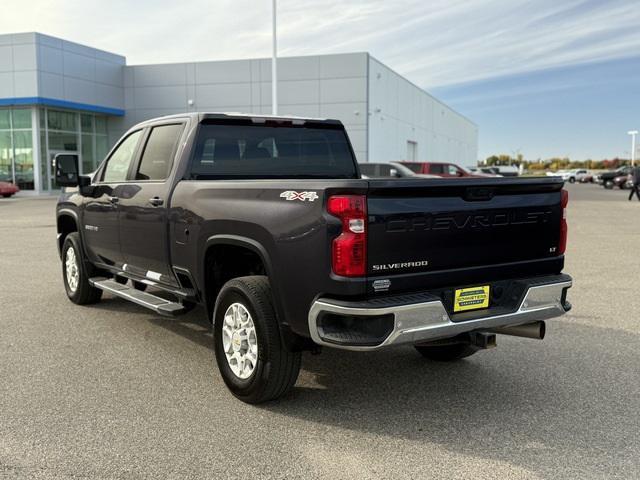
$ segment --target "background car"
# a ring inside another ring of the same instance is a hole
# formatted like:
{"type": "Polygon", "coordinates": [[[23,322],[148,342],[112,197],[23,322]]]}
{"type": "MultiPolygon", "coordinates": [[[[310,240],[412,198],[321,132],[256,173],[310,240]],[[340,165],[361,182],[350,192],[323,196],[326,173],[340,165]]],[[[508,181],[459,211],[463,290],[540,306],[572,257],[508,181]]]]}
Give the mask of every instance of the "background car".
{"type": "Polygon", "coordinates": [[[425,174],[434,175],[440,177],[494,177],[498,175],[477,172],[477,173],[472,172],[458,165],[452,163],[432,162],[409,162],[403,161],[393,163],[399,163],[410,169],[417,174],[425,174]]]}
{"type": "Polygon", "coordinates": [[[485,166],[479,167],[472,166],[474,167],[468,167],[467,169],[471,172],[475,174],[477,173],[482,174],[486,174],[498,177],[504,176],[500,173],[500,171],[499,167],[493,166],[489,167],[485,166]]]}
{"type": "Polygon", "coordinates": [[[362,178],[413,178],[417,177],[424,178],[439,178],[434,175],[417,174],[399,162],[389,162],[387,163],[363,163],[359,164],[361,174],[362,178]]]}
{"type": "Polygon", "coordinates": [[[556,172],[547,172],[546,175],[549,176],[558,176],[562,177],[564,181],[571,183],[576,183],[574,182],[579,181],[589,175],[589,172],[585,169],[575,169],[571,170],[560,170],[556,172]]]}
{"type": "Polygon", "coordinates": [[[594,183],[596,176],[590,173],[586,173],[588,174],[584,175],[578,179],[578,182],[581,183],[594,183]]]}
{"type": "Polygon", "coordinates": [[[498,174],[505,177],[510,177],[519,176],[520,174],[520,170],[518,166],[496,166],[498,174]]]}
{"type": "Polygon", "coordinates": [[[10,197],[16,193],[19,192],[19,188],[15,185],[12,183],[8,182],[0,181],[0,195],[5,198],[6,198],[10,197]]]}
{"type": "Polygon", "coordinates": [[[633,183],[632,180],[632,176],[630,175],[620,175],[622,176],[615,177],[613,181],[615,187],[617,187],[621,189],[621,190],[629,188],[632,188],[633,183]]]}
{"type": "Polygon", "coordinates": [[[623,176],[627,176],[632,173],[632,167],[628,166],[624,166],[612,171],[604,172],[598,176],[598,183],[603,186],[607,189],[612,189],[615,185],[615,178],[623,176]]]}

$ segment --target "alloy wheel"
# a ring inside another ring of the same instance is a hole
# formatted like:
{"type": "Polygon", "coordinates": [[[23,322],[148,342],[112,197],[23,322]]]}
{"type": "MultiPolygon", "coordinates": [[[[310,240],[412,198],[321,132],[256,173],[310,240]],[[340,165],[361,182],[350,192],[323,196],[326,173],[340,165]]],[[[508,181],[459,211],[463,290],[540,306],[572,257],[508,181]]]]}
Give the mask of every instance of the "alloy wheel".
{"type": "Polygon", "coordinates": [[[79,270],[77,257],[75,251],[73,247],[68,247],[66,254],[65,264],[66,274],[66,278],[68,286],[71,292],[76,292],[79,282],[79,278],[80,274],[79,270]]]}
{"type": "Polygon", "coordinates": [[[222,327],[222,337],[223,347],[228,364],[233,373],[240,379],[246,379],[250,377],[255,370],[258,358],[258,346],[255,326],[251,315],[245,306],[240,303],[233,303],[227,309],[224,316],[224,323],[222,327]]]}

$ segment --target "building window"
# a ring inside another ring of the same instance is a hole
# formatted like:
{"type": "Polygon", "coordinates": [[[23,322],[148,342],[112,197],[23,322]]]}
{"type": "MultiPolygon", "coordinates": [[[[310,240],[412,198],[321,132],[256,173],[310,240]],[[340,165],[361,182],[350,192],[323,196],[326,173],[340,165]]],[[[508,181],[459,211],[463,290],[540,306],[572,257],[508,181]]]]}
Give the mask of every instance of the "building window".
{"type": "Polygon", "coordinates": [[[106,155],[108,149],[107,120],[105,116],[81,112],[43,108],[40,112],[41,124],[41,140],[43,183],[43,190],[58,188],[53,181],[53,172],[52,161],[57,153],[66,152],[72,152],[78,154],[80,158],[80,173],[85,174],[92,173],[106,155]]]}
{"type": "Polygon", "coordinates": [[[31,108],[2,108],[0,112],[0,180],[14,183],[22,190],[34,190],[34,164],[32,139],[31,108]]]}

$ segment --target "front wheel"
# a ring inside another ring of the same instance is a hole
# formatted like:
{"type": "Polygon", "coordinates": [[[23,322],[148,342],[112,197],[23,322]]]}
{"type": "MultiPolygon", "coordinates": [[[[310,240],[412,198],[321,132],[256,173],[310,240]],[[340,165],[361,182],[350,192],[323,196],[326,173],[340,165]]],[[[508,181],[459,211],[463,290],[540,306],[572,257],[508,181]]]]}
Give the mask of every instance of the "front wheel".
{"type": "Polygon", "coordinates": [[[92,266],[84,260],[83,252],[81,246],[79,234],[76,231],[66,236],[63,246],[62,266],[65,289],[68,297],[72,302],[81,305],[95,303],[99,301],[102,295],[102,290],[93,287],[89,282],[92,266]]]}
{"type": "Polygon", "coordinates": [[[614,182],[610,180],[608,180],[604,182],[604,188],[607,189],[613,189],[614,185],[614,182]]]}
{"type": "Polygon", "coordinates": [[[570,177],[569,180],[570,183],[572,184],[576,182],[576,181],[575,177],[570,177]]]}
{"type": "Polygon", "coordinates": [[[298,376],[302,353],[289,351],[282,342],[278,323],[272,301],[270,286],[266,276],[248,276],[233,279],[225,284],[219,294],[214,314],[214,349],[219,370],[225,383],[235,397],[246,403],[255,404],[279,398],[292,389],[298,376]]]}
{"type": "Polygon", "coordinates": [[[458,344],[433,346],[424,346],[416,345],[415,348],[421,355],[430,360],[445,362],[449,362],[458,360],[472,355],[478,351],[478,349],[471,345],[463,343],[458,344]]]}

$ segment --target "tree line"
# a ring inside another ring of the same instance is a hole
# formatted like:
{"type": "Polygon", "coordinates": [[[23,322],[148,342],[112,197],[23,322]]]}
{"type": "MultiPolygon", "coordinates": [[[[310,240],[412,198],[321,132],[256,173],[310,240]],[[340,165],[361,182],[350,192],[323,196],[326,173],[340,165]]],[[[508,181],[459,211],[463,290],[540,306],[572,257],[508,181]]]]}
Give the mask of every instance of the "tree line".
{"type": "Polygon", "coordinates": [[[493,155],[486,158],[486,165],[491,166],[519,166],[523,163],[526,170],[549,170],[554,171],[568,169],[574,169],[581,168],[598,170],[601,169],[615,169],[624,165],[629,165],[631,160],[617,158],[600,160],[593,160],[589,159],[580,161],[571,159],[567,157],[556,157],[544,160],[540,159],[536,160],[525,160],[521,154],[515,157],[505,154],[493,155]]]}

